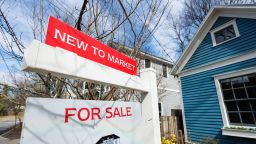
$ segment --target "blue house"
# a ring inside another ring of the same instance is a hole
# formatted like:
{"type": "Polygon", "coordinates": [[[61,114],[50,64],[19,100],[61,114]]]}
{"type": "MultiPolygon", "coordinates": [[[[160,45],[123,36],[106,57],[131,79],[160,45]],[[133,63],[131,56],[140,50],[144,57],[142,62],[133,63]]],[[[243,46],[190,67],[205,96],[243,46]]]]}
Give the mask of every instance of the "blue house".
{"type": "Polygon", "coordinates": [[[182,93],[183,104],[183,117],[186,140],[198,143],[212,139],[218,143],[225,144],[256,144],[256,6],[246,6],[222,6],[211,9],[197,32],[191,41],[189,45],[173,69],[172,74],[178,76],[180,80],[180,85],[182,93]]]}

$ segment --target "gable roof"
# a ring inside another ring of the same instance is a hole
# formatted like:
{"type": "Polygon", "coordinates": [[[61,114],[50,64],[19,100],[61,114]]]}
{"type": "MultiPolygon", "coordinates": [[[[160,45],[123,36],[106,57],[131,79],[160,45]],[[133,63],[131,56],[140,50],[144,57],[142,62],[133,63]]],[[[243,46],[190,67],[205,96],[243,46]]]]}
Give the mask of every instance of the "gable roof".
{"type": "Polygon", "coordinates": [[[182,73],[182,70],[186,64],[192,56],[198,47],[205,37],[212,27],[216,21],[220,16],[226,17],[230,17],[247,18],[256,19],[256,5],[234,5],[232,6],[217,6],[212,8],[208,13],[192,39],[189,44],[185,51],[184,51],[176,64],[173,68],[171,74],[174,75],[178,75],[182,73]]]}

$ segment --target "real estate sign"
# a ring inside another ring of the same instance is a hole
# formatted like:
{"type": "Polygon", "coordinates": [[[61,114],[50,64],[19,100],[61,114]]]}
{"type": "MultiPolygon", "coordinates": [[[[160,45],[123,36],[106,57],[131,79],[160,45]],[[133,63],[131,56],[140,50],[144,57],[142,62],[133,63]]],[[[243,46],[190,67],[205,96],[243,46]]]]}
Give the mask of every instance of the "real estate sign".
{"type": "Polygon", "coordinates": [[[49,18],[48,28],[46,36],[46,44],[47,44],[54,47],[59,47],[69,51],[75,53],[79,56],[96,62],[110,67],[121,71],[132,75],[136,75],[137,74],[136,70],[137,64],[137,62],[131,58],[109,47],[78,30],[68,25],[53,17],[49,18]]]}
{"type": "Polygon", "coordinates": [[[143,143],[141,135],[136,135],[135,131],[138,129],[142,122],[141,113],[141,107],[140,103],[134,102],[108,101],[75,100],[65,99],[36,98],[35,98],[28,98],[24,118],[24,125],[21,138],[21,144],[37,144],[41,143],[54,144],[62,144],[66,143],[70,144],[75,143],[92,144],[101,143],[126,144],[139,144],[143,143]]]}
{"type": "Polygon", "coordinates": [[[23,124],[21,142],[23,144],[37,144],[42,143],[55,144],[59,143],[92,144],[140,144],[144,143],[151,144],[156,144],[160,143],[160,135],[158,111],[157,107],[158,101],[157,95],[156,76],[155,71],[151,69],[146,69],[141,71],[141,77],[136,76],[136,61],[122,54],[79,31],[50,16],[46,40],[46,44],[33,40],[29,47],[25,50],[23,60],[23,70],[42,73],[50,73],[68,78],[74,78],[98,83],[102,83],[145,92],[145,96],[142,103],[135,102],[107,101],[74,100],[66,99],[34,98],[28,98],[26,106],[23,124]]]}

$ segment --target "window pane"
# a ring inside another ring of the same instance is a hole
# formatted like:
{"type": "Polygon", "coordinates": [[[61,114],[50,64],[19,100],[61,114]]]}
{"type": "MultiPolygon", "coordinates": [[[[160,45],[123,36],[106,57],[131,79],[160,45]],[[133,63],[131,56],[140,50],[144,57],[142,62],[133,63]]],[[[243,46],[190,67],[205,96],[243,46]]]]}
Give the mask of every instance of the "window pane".
{"type": "Polygon", "coordinates": [[[166,65],[162,65],[163,71],[163,77],[167,77],[167,66],[166,65]]]}
{"type": "Polygon", "coordinates": [[[234,91],[236,99],[239,99],[246,98],[246,93],[244,88],[237,88],[239,89],[234,89],[234,91]]]}
{"type": "Polygon", "coordinates": [[[251,101],[252,110],[256,112],[256,100],[252,100],[254,101],[251,101]]]}
{"type": "Polygon", "coordinates": [[[236,36],[233,25],[231,25],[214,33],[215,39],[217,44],[232,38],[236,37],[236,36]]]}
{"type": "Polygon", "coordinates": [[[225,39],[227,40],[231,38],[235,37],[235,33],[233,25],[232,25],[228,27],[224,30],[225,34],[225,39]]]}
{"type": "Polygon", "coordinates": [[[237,77],[239,78],[235,78],[231,79],[231,80],[233,87],[234,88],[238,88],[243,87],[243,78],[241,77],[237,77]]]}
{"type": "Polygon", "coordinates": [[[228,78],[228,80],[223,80],[220,82],[221,84],[222,89],[230,89],[231,87],[231,82],[228,78]]]}
{"type": "Polygon", "coordinates": [[[230,123],[241,123],[239,116],[239,114],[237,113],[228,113],[230,123]]]}
{"type": "Polygon", "coordinates": [[[161,115],[161,103],[158,103],[159,114],[159,118],[161,115]]]}
{"type": "Polygon", "coordinates": [[[248,76],[244,76],[244,81],[246,86],[256,86],[256,75],[252,75],[248,76]]]}
{"type": "Polygon", "coordinates": [[[232,89],[230,90],[223,90],[224,101],[225,100],[233,100],[234,98],[232,89]]]}
{"type": "Polygon", "coordinates": [[[145,59],[145,68],[150,68],[151,66],[151,61],[149,59],[145,59]]]}
{"type": "Polygon", "coordinates": [[[251,111],[250,105],[249,101],[239,101],[237,102],[238,104],[239,110],[242,111],[251,111]]]}
{"type": "Polygon", "coordinates": [[[224,35],[223,35],[220,33],[215,33],[215,36],[216,44],[220,43],[224,41],[225,41],[225,39],[224,35]]]}
{"type": "Polygon", "coordinates": [[[256,124],[254,123],[253,114],[250,112],[241,112],[241,116],[243,123],[248,124],[256,124]]]}
{"type": "Polygon", "coordinates": [[[236,104],[236,102],[225,102],[226,107],[228,111],[238,111],[236,104]]]}
{"type": "Polygon", "coordinates": [[[226,112],[228,116],[230,123],[233,124],[241,126],[255,126],[256,128],[256,119],[255,121],[256,115],[256,77],[255,73],[248,75],[235,77],[223,80],[220,80],[220,82],[222,90],[224,102],[226,108],[226,112]]]}
{"type": "Polygon", "coordinates": [[[248,87],[246,88],[249,98],[256,98],[256,87],[248,87]]]}

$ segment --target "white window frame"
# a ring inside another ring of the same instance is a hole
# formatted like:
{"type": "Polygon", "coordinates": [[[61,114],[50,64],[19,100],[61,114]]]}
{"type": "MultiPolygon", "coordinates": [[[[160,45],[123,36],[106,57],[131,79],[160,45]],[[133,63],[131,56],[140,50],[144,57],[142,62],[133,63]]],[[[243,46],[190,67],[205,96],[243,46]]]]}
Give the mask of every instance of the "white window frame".
{"type": "Polygon", "coordinates": [[[142,59],[143,65],[142,69],[145,69],[146,67],[145,63],[146,65],[145,60],[146,59],[142,59]]]}
{"type": "MultiPolygon", "coordinates": [[[[241,69],[243,70],[234,71],[217,75],[214,76],[214,79],[219,102],[221,113],[224,126],[223,128],[222,130],[222,134],[225,135],[235,136],[242,137],[252,138],[256,138],[255,132],[254,134],[253,132],[254,137],[253,137],[246,132],[238,132],[235,130],[228,130],[224,129],[226,127],[240,127],[242,126],[233,125],[229,123],[229,121],[226,108],[224,102],[222,91],[220,84],[220,80],[229,78],[236,77],[244,75],[248,75],[254,73],[256,73],[256,67],[250,67],[252,68],[241,69]]],[[[243,126],[241,127],[250,128],[254,128],[256,127],[243,126]]]]}
{"type": "Polygon", "coordinates": [[[234,39],[240,36],[240,34],[237,26],[236,19],[234,19],[230,21],[210,31],[213,44],[213,46],[216,46],[229,41],[234,39]],[[217,45],[216,40],[214,34],[215,33],[229,26],[231,26],[232,24],[235,32],[236,37],[235,35],[235,37],[219,43],[217,45]]]}

